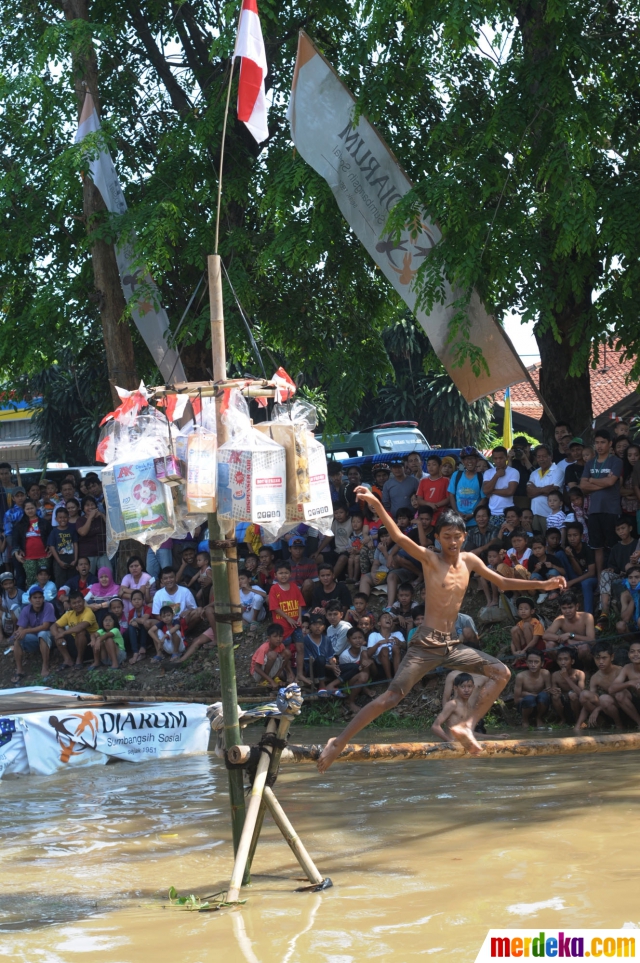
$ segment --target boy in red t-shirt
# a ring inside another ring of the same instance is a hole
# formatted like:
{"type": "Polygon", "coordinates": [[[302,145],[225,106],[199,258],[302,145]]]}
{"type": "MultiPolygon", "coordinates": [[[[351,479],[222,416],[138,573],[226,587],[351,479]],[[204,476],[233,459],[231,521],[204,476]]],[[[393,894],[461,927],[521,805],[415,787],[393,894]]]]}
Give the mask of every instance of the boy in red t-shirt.
{"type": "Polygon", "coordinates": [[[449,479],[443,476],[441,472],[441,458],[436,455],[431,455],[427,460],[427,466],[428,476],[420,481],[417,491],[418,506],[428,506],[434,511],[432,524],[435,525],[441,512],[449,505],[448,494],[449,479]]]}
{"type": "Polygon", "coordinates": [[[304,644],[300,630],[302,610],[306,604],[303,596],[298,586],[291,582],[291,567],[289,561],[277,561],[275,568],[275,581],[269,591],[268,602],[273,622],[282,627],[284,643],[290,642],[290,650],[296,654],[298,673],[302,672],[304,657],[304,644]]]}

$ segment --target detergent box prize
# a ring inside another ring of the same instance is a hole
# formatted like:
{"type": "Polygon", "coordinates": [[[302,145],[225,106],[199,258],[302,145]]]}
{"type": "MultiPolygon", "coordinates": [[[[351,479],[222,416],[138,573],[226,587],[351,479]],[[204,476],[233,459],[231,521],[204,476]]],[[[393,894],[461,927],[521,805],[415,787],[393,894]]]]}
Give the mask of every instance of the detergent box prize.
{"type": "Polygon", "coordinates": [[[165,498],[164,488],[157,478],[154,465],[154,459],[152,457],[142,460],[114,464],[113,469],[124,525],[127,535],[134,537],[153,530],[167,528],[170,524],[165,498]]]}
{"type": "Polygon", "coordinates": [[[269,443],[269,447],[260,445],[252,450],[233,448],[231,441],[218,450],[218,494],[220,514],[236,521],[248,521],[265,526],[278,526],[285,521],[286,503],[286,457],[284,448],[266,439],[269,443]]]}

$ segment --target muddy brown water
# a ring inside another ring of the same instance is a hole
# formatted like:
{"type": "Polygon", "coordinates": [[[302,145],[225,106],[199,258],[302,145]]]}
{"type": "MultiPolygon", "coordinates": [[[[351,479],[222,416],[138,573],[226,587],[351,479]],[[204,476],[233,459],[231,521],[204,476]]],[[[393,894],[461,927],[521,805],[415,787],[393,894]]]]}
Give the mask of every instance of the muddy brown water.
{"type": "MultiPolygon", "coordinates": [[[[180,893],[204,896],[225,887],[232,865],[225,770],[214,756],[202,756],[135,766],[122,763],[51,777],[6,778],[2,783],[0,960],[40,963],[353,963],[372,960],[412,963],[428,959],[473,961],[489,927],[616,927],[640,921],[639,889],[640,867],[640,772],[637,752],[595,756],[336,765],[322,778],[312,766],[287,767],[275,790],[323,874],[332,877],[334,888],[321,894],[295,893],[300,870],[268,817],[244,908],[200,915],[169,906],[167,891],[172,884],[180,893]]],[[[323,742],[332,731],[298,730],[295,742],[323,742]]],[[[376,732],[370,741],[393,741],[393,734],[376,732]]],[[[402,740],[424,739],[424,733],[397,733],[402,740]]]]}

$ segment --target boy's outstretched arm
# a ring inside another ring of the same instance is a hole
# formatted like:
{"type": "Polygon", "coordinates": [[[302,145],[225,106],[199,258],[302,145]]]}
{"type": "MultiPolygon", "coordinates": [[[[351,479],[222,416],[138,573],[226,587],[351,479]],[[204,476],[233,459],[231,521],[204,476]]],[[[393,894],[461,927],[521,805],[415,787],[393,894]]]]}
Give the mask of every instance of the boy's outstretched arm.
{"type": "Polygon", "coordinates": [[[442,727],[442,725],[449,717],[456,708],[456,704],[454,700],[450,700],[446,704],[441,712],[434,721],[431,728],[435,735],[436,735],[445,742],[451,741],[447,736],[442,727]]]}
{"type": "Polygon", "coordinates": [[[429,552],[424,548],[402,533],[398,526],[377,498],[367,489],[359,485],[355,490],[358,501],[366,504],[373,508],[382,520],[388,532],[395,544],[403,549],[410,555],[421,563],[436,564],[433,554],[429,552]]]}
{"type": "MultiPolygon", "coordinates": [[[[502,591],[522,591],[527,584],[526,580],[505,578],[487,567],[479,557],[465,552],[466,563],[469,569],[494,584],[502,591]]],[[[566,579],[560,575],[544,581],[535,582],[536,590],[549,592],[557,589],[564,590],[566,586],[566,579]]]]}

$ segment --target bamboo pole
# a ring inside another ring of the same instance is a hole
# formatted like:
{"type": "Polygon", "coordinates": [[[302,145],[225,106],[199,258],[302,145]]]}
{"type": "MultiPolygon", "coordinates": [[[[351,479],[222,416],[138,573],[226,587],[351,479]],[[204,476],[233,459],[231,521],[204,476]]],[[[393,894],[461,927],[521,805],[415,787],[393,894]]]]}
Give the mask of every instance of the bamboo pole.
{"type": "Polygon", "coordinates": [[[324,880],[297,834],[272,790],[269,786],[265,786],[263,794],[264,802],[274,820],[299,863],[311,883],[319,886],[323,884],[324,880]]]}
{"type": "MultiPolygon", "coordinates": [[[[224,550],[214,546],[224,538],[216,513],[208,515],[212,579],[216,616],[216,631],[220,674],[221,700],[223,705],[225,746],[227,750],[241,742],[237,702],[237,691],[230,601],[229,580],[224,550]]],[[[219,255],[208,257],[212,351],[214,380],[224,380],[226,376],[226,359],[220,261],[219,255]]],[[[237,854],[245,818],[245,802],[242,770],[229,770],[228,775],[234,851],[237,854]]],[[[232,566],[231,576],[237,580],[237,566],[232,566]]]]}
{"type": "MultiPolygon", "coordinates": [[[[459,759],[464,756],[471,758],[516,757],[528,757],[554,755],[573,755],[634,750],[640,749],[640,733],[618,733],[601,735],[552,738],[502,740],[482,740],[483,751],[482,755],[471,757],[458,743],[397,743],[389,744],[347,745],[336,761],[341,762],[364,762],[376,760],[389,761],[459,759]]],[[[281,763],[313,763],[317,761],[324,747],[320,745],[301,746],[291,745],[282,751],[281,763]]]]}
{"type": "MultiPolygon", "coordinates": [[[[229,903],[238,902],[240,889],[246,870],[248,857],[255,828],[261,805],[263,793],[271,760],[270,752],[263,751],[258,762],[247,809],[242,834],[237,848],[235,861],[226,900],[229,903]]],[[[266,733],[274,733],[276,729],[276,723],[274,719],[270,719],[267,725],[266,733]]],[[[240,774],[243,770],[237,770],[240,774]]]]}
{"type": "MultiPolygon", "coordinates": [[[[250,872],[263,824],[266,810],[266,802],[263,795],[257,817],[247,861],[247,867],[250,872]]],[[[277,738],[285,741],[293,720],[291,716],[284,715],[280,719],[277,732],[277,738]]],[[[283,749],[273,748],[268,773],[268,777],[275,777],[278,770],[283,749]]]]}

